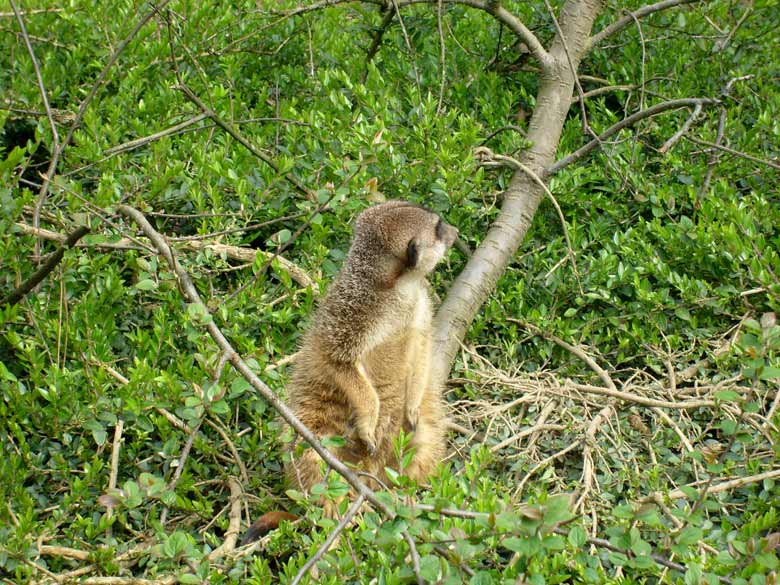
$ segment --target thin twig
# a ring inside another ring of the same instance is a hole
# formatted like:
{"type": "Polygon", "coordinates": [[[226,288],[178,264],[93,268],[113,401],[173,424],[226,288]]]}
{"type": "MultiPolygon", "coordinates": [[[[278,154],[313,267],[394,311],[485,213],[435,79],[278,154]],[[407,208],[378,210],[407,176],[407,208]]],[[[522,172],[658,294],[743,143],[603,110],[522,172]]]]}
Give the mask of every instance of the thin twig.
{"type": "Polygon", "coordinates": [[[584,361],[599,377],[611,392],[618,392],[617,388],[609,373],[605,370],[581,348],[572,345],[552,334],[543,331],[536,326],[530,323],[515,319],[509,317],[509,321],[514,322],[523,326],[551,341],[570,352],[584,361]]]}
{"type": "Polygon", "coordinates": [[[442,15],[443,9],[443,1],[439,0],[437,6],[437,27],[439,36],[440,48],[440,60],[439,65],[441,71],[439,93],[436,113],[437,117],[441,114],[444,96],[446,80],[446,49],[442,23],[443,19],[442,15]]]}
{"type": "Polygon", "coordinates": [[[300,192],[312,201],[317,201],[316,195],[289,172],[282,174],[277,164],[267,155],[255,147],[231,124],[222,119],[219,115],[202,101],[187,85],[181,81],[174,87],[184,94],[187,99],[200,108],[202,112],[208,116],[215,123],[254,155],[265,163],[276,172],[281,174],[284,179],[290,183],[300,192]]]}
{"type": "Polygon", "coordinates": [[[655,4],[645,6],[621,18],[594,35],[590,39],[588,43],[588,51],[593,48],[606,38],[624,29],[637,19],[641,18],[659,11],[678,6],[697,2],[698,0],[664,0],[655,4]]]}
{"type": "MultiPolygon", "coordinates": [[[[775,479],[780,477],[780,469],[774,469],[769,471],[749,476],[741,477],[708,486],[703,492],[707,495],[727,491],[763,481],[769,479],[775,479]]],[[[685,499],[690,497],[681,489],[677,489],[665,494],[661,493],[660,496],[668,500],[685,499]]],[[[653,500],[658,494],[654,493],[641,499],[639,503],[645,503],[653,500]]],[[[696,498],[701,497],[698,492],[696,498]]]]}
{"type": "Polygon", "coordinates": [[[396,14],[394,10],[387,9],[379,26],[376,30],[372,39],[372,41],[367,51],[365,63],[365,68],[361,77],[361,82],[365,83],[367,79],[369,71],[369,66],[381,46],[382,39],[396,14]]]}
{"type": "MultiPolygon", "coordinates": [[[[508,10],[502,6],[500,2],[492,0],[441,0],[445,3],[462,5],[484,11],[491,15],[506,26],[510,30],[528,47],[529,51],[539,63],[542,69],[549,70],[552,66],[552,58],[534,33],[526,27],[524,23],[508,10]]],[[[439,3],[439,0],[390,0],[399,8],[410,5],[439,3]]],[[[384,4],[384,0],[365,0],[375,4],[384,4]]]]}
{"type": "Polygon", "coordinates": [[[500,165],[509,167],[516,171],[520,170],[528,176],[541,187],[552,203],[558,214],[565,240],[567,244],[567,250],[569,258],[572,264],[572,269],[578,284],[581,294],[584,294],[582,288],[581,282],[574,252],[563,212],[555,197],[537,173],[519,161],[509,156],[496,154],[486,147],[482,146],[474,149],[474,155],[481,160],[482,164],[489,164],[494,161],[500,165]]]}
{"type": "Polygon", "coordinates": [[[167,136],[173,135],[209,117],[207,113],[203,112],[191,118],[180,123],[150,135],[132,140],[107,149],[103,153],[110,156],[138,148],[167,136]]]}
{"type": "Polygon", "coordinates": [[[694,400],[679,402],[674,402],[654,399],[636,395],[621,391],[595,386],[571,382],[571,385],[578,390],[587,393],[608,396],[621,400],[651,407],[682,410],[693,409],[708,407],[714,407],[716,403],[712,400],[694,400]]]}
{"type": "Polygon", "coordinates": [[[739,157],[768,166],[774,169],[780,170],[780,163],[769,160],[759,158],[744,152],[740,151],[715,143],[699,139],[692,136],[686,136],[685,138],[697,144],[720,150],[739,157]]]}
{"type": "Polygon", "coordinates": [[[59,137],[54,118],[48,99],[46,88],[43,81],[38,61],[36,57],[22,17],[22,13],[18,9],[14,0],[9,0],[12,9],[15,15],[21,31],[22,36],[33,64],[34,69],[39,90],[50,126],[53,138],[53,142],[52,151],[57,151],[59,147],[59,137]]]}
{"type": "Polygon", "coordinates": [[[698,117],[702,110],[701,104],[696,104],[691,114],[677,132],[666,141],[658,150],[659,153],[664,154],[674,146],[687,132],[698,117]]]}
{"type": "Polygon", "coordinates": [[[583,450],[583,467],[581,479],[583,486],[582,491],[574,507],[575,510],[579,510],[592,490],[594,482],[596,482],[593,462],[592,451],[596,444],[596,440],[595,436],[602,424],[606,422],[615,411],[611,405],[606,405],[589,424],[586,430],[585,434],[583,450]]]}
{"type": "Polygon", "coordinates": [[[291,585],[298,585],[314,565],[330,548],[355,515],[359,512],[365,500],[364,494],[360,494],[355,500],[341,519],[337,526],[332,530],[323,543],[301,568],[291,583],[291,585]]]}
{"type": "MultiPolygon", "coordinates": [[[[53,152],[48,169],[43,178],[33,216],[33,226],[38,229],[41,210],[48,193],[58,162],[64,150],[70,143],[76,130],[80,125],[87,109],[105,80],[109,71],[126,48],[155,14],[167,5],[171,0],[163,0],[160,4],[155,6],[141,18],[127,37],[121,41],[98,76],[89,93],[80,104],[78,111],[68,132],[58,148],[53,152]]],[[[38,255],[37,241],[35,254],[38,255]]]]}
{"type": "Polygon", "coordinates": [[[12,306],[18,303],[21,299],[38,285],[59,263],[62,259],[65,252],[76,244],[78,240],[89,232],[89,228],[85,226],[80,226],[70,234],[60,246],[49,256],[44,264],[15,290],[3,299],[0,299],[0,306],[5,305],[12,306]]]}
{"type": "Polygon", "coordinates": [[[204,421],[217,431],[228,446],[240,472],[242,481],[247,484],[249,483],[248,473],[245,465],[242,460],[234,443],[230,439],[226,431],[218,421],[208,418],[204,421]]]}
{"type": "Polygon", "coordinates": [[[390,4],[392,4],[393,8],[396,13],[403,37],[408,50],[413,71],[419,100],[422,100],[422,96],[421,81],[418,69],[417,67],[415,53],[413,48],[403,19],[400,13],[399,7],[396,0],[389,0],[390,4]]]}
{"type": "Polygon", "coordinates": [[[403,531],[403,536],[409,547],[412,561],[412,569],[418,584],[419,585],[425,585],[425,581],[421,575],[420,556],[415,544],[414,540],[409,533],[407,529],[403,531]]]}
{"type": "Polygon", "coordinates": [[[212,562],[226,555],[235,549],[241,529],[241,507],[243,492],[242,488],[238,481],[234,478],[230,476],[228,483],[230,490],[230,497],[231,507],[229,515],[229,523],[225,535],[223,543],[209,554],[207,558],[212,562]]]}
{"type": "Polygon", "coordinates": [[[544,175],[548,176],[556,173],[565,167],[581,159],[598,147],[608,138],[639,121],[656,115],[666,111],[686,107],[694,106],[698,104],[705,105],[719,104],[720,100],[712,98],[684,98],[660,103],[635,113],[615,124],[599,135],[597,139],[591,141],[569,155],[558,161],[546,169],[544,175]]]}
{"type": "MultiPolygon", "coordinates": [[[[116,487],[118,474],[119,460],[124,422],[123,419],[118,419],[116,425],[112,444],[111,463],[107,492],[112,493],[116,487]]],[[[113,507],[108,507],[106,514],[109,519],[112,517],[113,511],[113,507]]],[[[111,525],[107,529],[109,538],[111,535],[111,525]]]]}

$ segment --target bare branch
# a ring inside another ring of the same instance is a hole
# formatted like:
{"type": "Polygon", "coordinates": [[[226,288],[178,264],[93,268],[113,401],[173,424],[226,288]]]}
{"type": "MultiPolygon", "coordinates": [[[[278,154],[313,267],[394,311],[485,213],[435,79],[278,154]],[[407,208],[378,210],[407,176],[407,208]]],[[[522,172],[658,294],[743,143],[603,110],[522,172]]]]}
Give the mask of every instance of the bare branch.
{"type": "Polygon", "coordinates": [[[109,156],[134,149],[152,142],[164,137],[175,134],[209,117],[207,113],[204,112],[180,123],[150,135],[132,140],[110,148],[105,150],[103,153],[109,156]]]}
{"type": "Polygon", "coordinates": [[[702,108],[701,104],[696,104],[692,113],[678,131],[663,144],[658,150],[659,153],[664,154],[674,146],[685,134],[690,128],[701,112],[702,108]]]}
{"type": "MultiPolygon", "coordinates": [[[[288,273],[293,280],[305,288],[311,287],[315,295],[319,292],[317,284],[307,272],[291,261],[280,255],[272,252],[200,240],[191,239],[184,241],[183,248],[196,251],[209,250],[218,255],[223,255],[230,259],[249,263],[253,263],[259,255],[264,257],[269,264],[276,260],[280,269],[288,273]]],[[[53,231],[35,227],[17,221],[14,226],[24,233],[35,236],[44,240],[62,242],[67,241],[67,236],[53,231]]],[[[93,247],[98,249],[119,250],[144,249],[129,238],[123,238],[115,242],[91,243],[77,243],[76,247],[93,247]]]]}
{"type": "Polygon", "coordinates": [[[684,107],[689,107],[699,105],[712,105],[721,103],[718,99],[710,98],[683,98],[660,103],[631,115],[610,127],[596,138],[574,152],[553,164],[545,170],[545,175],[548,176],[556,173],[565,167],[583,158],[599,146],[607,139],[624,129],[642,120],[656,115],[666,111],[684,107]]]}
{"type": "Polygon", "coordinates": [[[568,256],[572,264],[572,268],[581,293],[582,289],[581,282],[574,252],[563,212],[555,197],[540,177],[529,168],[512,157],[496,154],[486,147],[478,147],[475,151],[475,156],[479,157],[487,161],[496,161],[500,164],[521,171],[530,177],[536,184],[540,186],[551,201],[557,212],[559,217],[567,246],[568,256]]]}
{"type": "Polygon", "coordinates": [[[723,145],[703,140],[690,136],[686,136],[687,139],[697,144],[705,146],[725,152],[744,159],[749,160],[780,170],[780,163],[776,162],[772,160],[762,159],[741,151],[739,151],[723,145]]]}
{"type": "MultiPolygon", "coordinates": [[[[221,128],[241,144],[255,156],[264,162],[275,171],[281,174],[279,168],[273,160],[267,155],[253,146],[244,136],[240,134],[236,128],[224,120],[213,110],[209,107],[184,83],[179,83],[176,87],[193,103],[200,108],[202,112],[221,128]]],[[[317,200],[314,193],[297,180],[290,172],[282,174],[283,178],[291,183],[294,187],[308,198],[313,201],[317,200]]]]}
{"type": "Polygon", "coordinates": [[[57,249],[50,255],[45,263],[32,275],[10,294],[4,298],[0,300],[0,306],[4,305],[11,306],[16,304],[48,275],[59,263],[62,259],[66,251],[74,246],[78,240],[89,232],[89,228],[82,226],[73,231],[57,249]]]}
{"type": "Polygon", "coordinates": [[[617,390],[572,382],[571,385],[578,390],[592,394],[608,396],[621,400],[651,407],[674,409],[696,409],[706,407],[714,407],[716,403],[712,400],[692,400],[680,402],[673,402],[654,399],[632,394],[617,390]]]}
{"type": "Polygon", "coordinates": [[[341,519],[337,526],[332,530],[326,539],[316,552],[307,561],[299,571],[290,585],[298,585],[311,569],[314,565],[330,548],[352,519],[359,511],[365,499],[364,495],[360,494],[355,500],[341,519]]]}
{"type": "Polygon", "coordinates": [[[657,3],[645,6],[621,18],[594,35],[590,39],[588,45],[588,51],[600,43],[606,38],[622,30],[638,19],[656,12],[682,5],[698,2],[700,0],[664,0],[657,3]]]}
{"type": "MultiPolygon", "coordinates": [[[[709,486],[702,492],[706,495],[727,491],[769,479],[780,478],[780,469],[774,469],[769,471],[749,476],[739,477],[709,486]]],[[[690,496],[680,489],[677,489],[667,494],[659,494],[669,500],[682,499],[686,499],[690,496]]],[[[659,495],[654,493],[639,500],[643,503],[652,500],[659,495]]]]}
{"type": "MultiPolygon", "coordinates": [[[[552,59],[539,40],[533,32],[525,26],[523,22],[497,2],[486,0],[442,0],[446,3],[464,5],[484,11],[490,14],[515,34],[528,48],[530,52],[544,70],[549,69],[552,65],[552,59]]],[[[437,3],[439,0],[396,0],[399,7],[421,3],[430,4],[437,3]]]]}
{"type": "Polygon", "coordinates": [[[40,70],[39,64],[35,54],[23,20],[22,15],[18,9],[14,0],[9,0],[11,6],[21,30],[22,35],[33,65],[39,89],[50,126],[53,138],[53,152],[59,149],[59,137],[54,120],[53,114],[49,103],[47,93],[40,70]]]}
{"type": "MultiPolygon", "coordinates": [[[[44,176],[37,200],[33,217],[33,226],[38,229],[41,209],[48,194],[50,185],[55,173],[58,162],[64,150],[69,144],[76,130],[80,125],[87,108],[91,103],[107,76],[108,72],[125,49],[154,15],[168,4],[171,0],[163,0],[160,4],[155,6],[141,18],[127,37],[121,41],[101,71],[88,94],[80,104],[79,109],[69,130],[59,147],[54,150],[48,169],[44,176]]],[[[38,251],[36,243],[36,256],[38,251]]]]}
{"type": "Polygon", "coordinates": [[[380,25],[375,32],[370,46],[367,50],[365,68],[362,77],[362,81],[364,84],[368,76],[369,65],[379,50],[382,39],[385,33],[396,14],[395,10],[387,10],[380,25]]]}
{"type": "Polygon", "coordinates": [[[230,491],[231,509],[229,515],[229,523],[223,543],[211,552],[207,557],[209,561],[214,561],[226,555],[235,549],[241,529],[241,504],[243,493],[241,486],[235,478],[231,477],[228,481],[230,491]]]}
{"type": "Polygon", "coordinates": [[[601,367],[593,358],[580,348],[572,345],[554,335],[545,332],[531,323],[524,322],[520,320],[509,318],[508,321],[515,322],[548,339],[584,361],[599,377],[604,383],[607,388],[614,392],[618,392],[617,388],[608,372],[601,367]]]}

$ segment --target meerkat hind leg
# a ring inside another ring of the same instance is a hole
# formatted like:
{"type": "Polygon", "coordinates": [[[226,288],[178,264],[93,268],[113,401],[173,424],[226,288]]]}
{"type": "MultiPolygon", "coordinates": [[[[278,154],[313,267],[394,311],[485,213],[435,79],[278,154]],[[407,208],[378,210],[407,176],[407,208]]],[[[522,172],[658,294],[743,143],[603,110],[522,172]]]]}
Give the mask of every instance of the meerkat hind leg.
{"type": "Polygon", "coordinates": [[[430,359],[431,349],[430,336],[413,328],[410,334],[407,355],[407,362],[409,366],[409,372],[407,377],[404,414],[407,422],[413,430],[417,427],[420,416],[420,407],[426,389],[430,384],[430,359]]]}
{"type": "Polygon", "coordinates": [[[333,369],[333,378],[336,385],[342,390],[355,414],[355,427],[360,438],[365,444],[369,454],[375,454],[378,443],[376,432],[379,416],[380,402],[376,391],[369,378],[362,363],[358,361],[353,365],[333,369]]]}
{"type": "Polygon", "coordinates": [[[423,412],[412,437],[410,446],[414,449],[414,455],[408,467],[404,470],[404,474],[418,482],[424,482],[433,471],[438,463],[443,459],[445,452],[444,432],[440,424],[433,423],[423,412]]]}

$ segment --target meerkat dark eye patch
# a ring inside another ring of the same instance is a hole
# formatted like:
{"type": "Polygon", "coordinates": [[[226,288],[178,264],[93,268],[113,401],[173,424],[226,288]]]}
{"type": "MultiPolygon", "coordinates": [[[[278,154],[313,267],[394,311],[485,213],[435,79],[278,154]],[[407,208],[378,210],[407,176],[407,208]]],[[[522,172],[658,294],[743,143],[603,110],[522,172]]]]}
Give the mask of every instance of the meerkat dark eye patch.
{"type": "Polygon", "coordinates": [[[444,235],[444,229],[445,225],[442,219],[440,217],[439,219],[435,229],[435,234],[437,239],[439,240],[443,239],[444,235]]]}
{"type": "Polygon", "coordinates": [[[417,265],[419,258],[419,251],[417,245],[413,239],[408,242],[407,249],[407,268],[413,268],[417,265]]]}

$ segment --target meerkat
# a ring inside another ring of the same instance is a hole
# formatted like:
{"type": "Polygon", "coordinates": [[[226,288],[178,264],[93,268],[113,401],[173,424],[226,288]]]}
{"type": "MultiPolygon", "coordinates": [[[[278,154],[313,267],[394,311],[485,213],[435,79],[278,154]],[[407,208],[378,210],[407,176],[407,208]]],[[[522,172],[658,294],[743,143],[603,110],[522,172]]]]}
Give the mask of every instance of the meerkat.
{"type": "MultiPolygon", "coordinates": [[[[321,439],[338,436],[346,441],[333,451],[343,461],[382,480],[386,467],[399,468],[392,444],[402,429],[413,434],[409,445],[415,452],[404,474],[418,481],[427,477],[445,453],[445,413],[440,387],[431,378],[431,335],[433,308],[427,277],[457,239],[458,231],[430,210],[404,201],[390,201],[365,209],[355,220],[352,242],[343,267],[327,291],[302,342],[287,390],[287,402],[294,414],[321,439]]],[[[323,479],[322,461],[313,449],[306,448],[285,465],[288,482],[306,492],[323,479]]],[[[264,531],[262,517],[249,532],[264,531]]]]}

